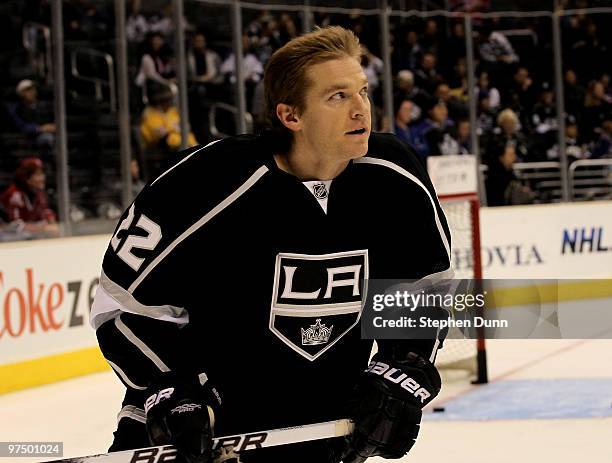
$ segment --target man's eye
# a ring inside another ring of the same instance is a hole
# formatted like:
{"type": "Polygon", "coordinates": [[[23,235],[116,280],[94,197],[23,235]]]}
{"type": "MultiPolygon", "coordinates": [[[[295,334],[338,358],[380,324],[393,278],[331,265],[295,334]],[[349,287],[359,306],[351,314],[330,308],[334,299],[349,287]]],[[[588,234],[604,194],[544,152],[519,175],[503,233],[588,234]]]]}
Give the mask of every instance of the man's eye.
{"type": "Polygon", "coordinates": [[[363,95],[367,95],[368,93],[368,88],[366,87],[364,87],[361,91],[360,93],[363,95]]]}
{"type": "Polygon", "coordinates": [[[340,100],[344,98],[346,96],[344,92],[338,92],[336,93],[330,97],[330,100],[340,100]]]}

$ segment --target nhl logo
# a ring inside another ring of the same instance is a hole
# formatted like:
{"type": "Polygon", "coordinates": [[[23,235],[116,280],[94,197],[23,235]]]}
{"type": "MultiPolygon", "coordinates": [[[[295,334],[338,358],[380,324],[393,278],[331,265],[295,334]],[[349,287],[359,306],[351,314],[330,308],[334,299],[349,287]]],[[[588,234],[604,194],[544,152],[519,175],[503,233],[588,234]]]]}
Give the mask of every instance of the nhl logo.
{"type": "Polygon", "coordinates": [[[329,341],[333,327],[333,325],[329,328],[324,325],[326,324],[321,324],[321,319],[317,318],[315,324],[310,326],[309,328],[305,330],[301,328],[302,345],[318,345],[327,343],[329,341]]]}
{"type": "Polygon", "coordinates": [[[313,186],[313,191],[316,198],[320,200],[327,198],[328,194],[328,191],[326,185],[322,183],[318,183],[313,186]]]}

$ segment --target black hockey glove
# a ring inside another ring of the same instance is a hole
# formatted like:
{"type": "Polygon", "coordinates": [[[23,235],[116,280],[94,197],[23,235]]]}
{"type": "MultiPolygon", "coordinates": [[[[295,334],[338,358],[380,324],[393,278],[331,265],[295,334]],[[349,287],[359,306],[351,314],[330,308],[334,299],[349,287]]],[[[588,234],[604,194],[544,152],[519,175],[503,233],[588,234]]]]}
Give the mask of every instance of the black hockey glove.
{"type": "Polygon", "coordinates": [[[214,424],[214,412],[221,404],[221,399],[215,388],[210,386],[208,382],[202,384],[198,376],[179,376],[173,373],[166,373],[147,388],[145,396],[146,425],[149,438],[152,445],[166,445],[171,444],[177,447],[180,455],[189,463],[207,463],[211,461],[212,449],[212,440],[214,424]]]}
{"type": "Polygon", "coordinates": [[[414,353],[407,353],[400,359],[387,359],[375,354],[367,369],[363,372],[349,402],[349,416],[354,420],[355,426],[354,432],[347,439],[347,445],[342,458],[343,463],[360,463],[373,456],[380,456],[384,458],[395,459],[401,458],[411,449],[417,437],[422,416],[422,408],[437,396],[441,387],[441,379],[434,365],[426,359],[414,353]]]}

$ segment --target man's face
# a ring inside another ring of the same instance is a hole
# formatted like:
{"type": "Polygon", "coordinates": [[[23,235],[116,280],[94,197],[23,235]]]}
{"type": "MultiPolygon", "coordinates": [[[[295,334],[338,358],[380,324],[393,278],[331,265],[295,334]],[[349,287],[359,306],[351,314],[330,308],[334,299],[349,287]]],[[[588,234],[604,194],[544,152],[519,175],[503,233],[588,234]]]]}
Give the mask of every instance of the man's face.
{"type": "Polygon", "coordinates": [[[367,153],[371,125],[370,104],[367,92],[368,82],[359,62],[353,58],[347,57],[327,61],[311,66],[307,71],[307,77],[311,84],[305,95],[305,107],[297,117],[298,121],[294,129],[294,148],[299,151],[303,150],[321,159],[344,161],[361,157],[367,153]]]}

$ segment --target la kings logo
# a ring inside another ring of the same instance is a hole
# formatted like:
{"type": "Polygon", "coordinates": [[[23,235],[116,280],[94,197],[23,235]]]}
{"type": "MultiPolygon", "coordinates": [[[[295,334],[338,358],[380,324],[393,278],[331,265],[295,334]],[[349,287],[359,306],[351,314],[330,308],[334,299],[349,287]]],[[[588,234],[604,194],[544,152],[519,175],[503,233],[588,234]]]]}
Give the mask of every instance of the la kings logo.
{"type": "Polygon", "coordinates": [[[360,319],[368,275],[368,254],[366,249],[339,253],[316,255],[281,253],[277,255],[269,326],[271,331],[293,350],[312,362],[329,349],[356,325],[360,319]]]}

